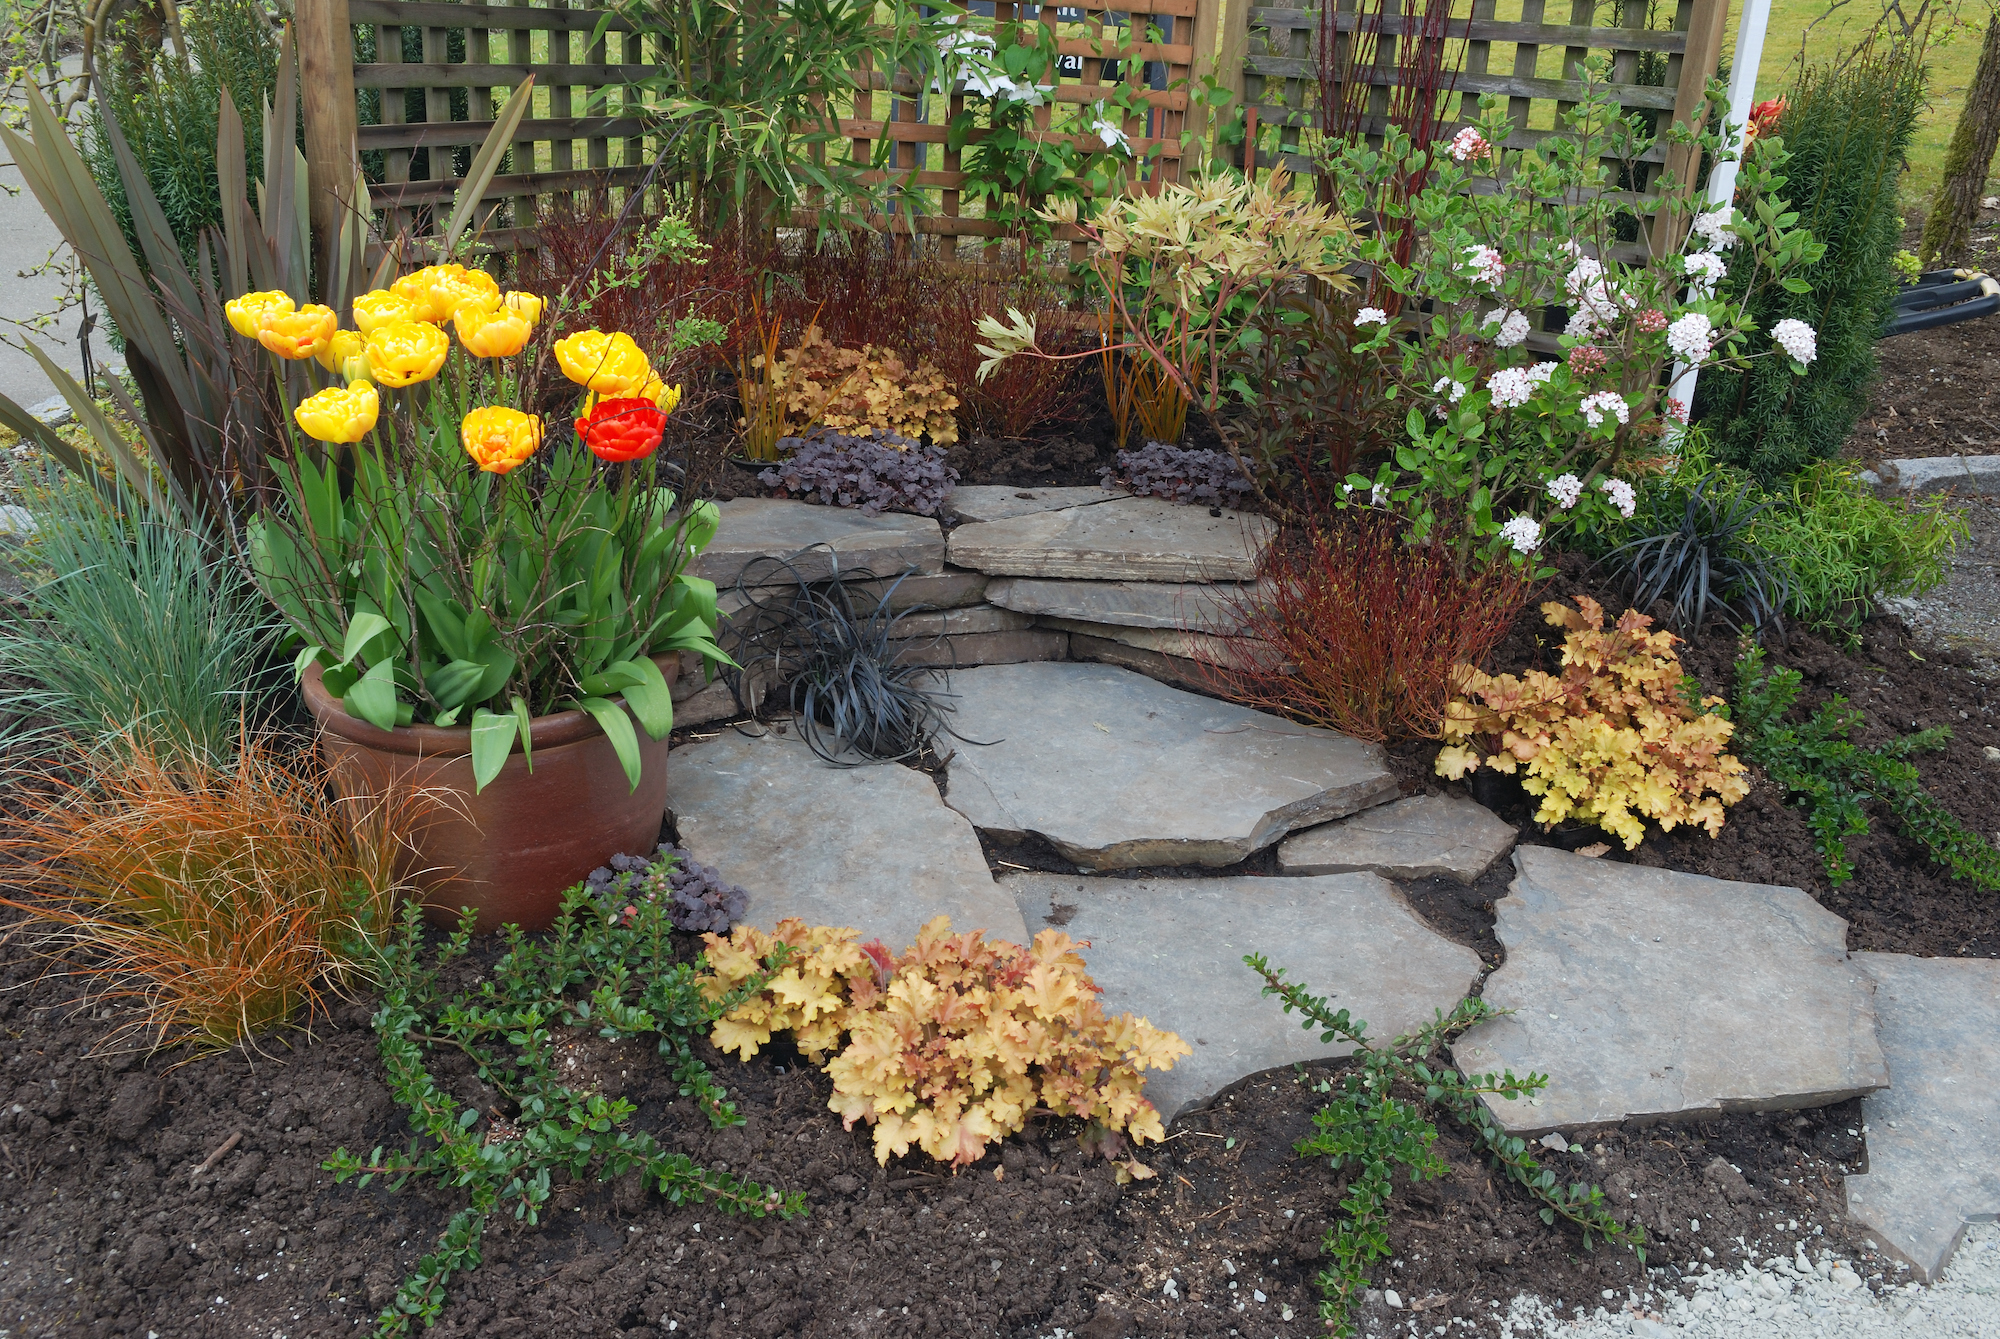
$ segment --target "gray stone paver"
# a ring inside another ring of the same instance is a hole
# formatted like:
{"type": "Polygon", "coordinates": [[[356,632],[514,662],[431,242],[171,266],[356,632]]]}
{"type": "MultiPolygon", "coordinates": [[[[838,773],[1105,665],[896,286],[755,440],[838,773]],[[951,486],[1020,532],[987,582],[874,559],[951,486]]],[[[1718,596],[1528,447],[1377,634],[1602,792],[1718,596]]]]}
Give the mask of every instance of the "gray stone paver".
{"type": "Polygon", "coordinates": [[[1165,1072],[1148,1071],[1145,1093],[1165,1119],[1205,1105],[1251,1075],[1289,1064],[1347,1054],[1346,1045],[1327,1046],[1270,998],[1241,958],[1255,951],[1366,1023],[1369,1038],[1387,1041],[1451,1009],[1469,990],[1481,967],[1474,952],[1431,931],[1391,883],[1367,873],[1285,880],[1242,876],[1199,879],[1139,879],[1023,874],[1001,880],[1017,900],[1031,935],[1044,927],[1053,913],[1072,938],[1091,941],[1082,951],[1108,1014],[1131,1012],[1180,1035],[1194,1053],[1165,1072]]]}
{"type": "Polygon", "coordinates": [[[1001,485],[971,485],[955,487],[948,496],[948,505],[964,522],[982,522],[1099,503],[1129,496],[1123,491],[1094,486],[1021,488],[1001,485]]]}
{"type": "Polygon", "coordinates": [[[1129,497],[1096,504],[961,525],[951,532],[948,549],[951,563],[996,575],[1159,582],[1246,581],[1255,578],[1260,557],[1276,528],[1267,518],[1230,511],[1213,518],[1205,508],[1183,506],[1163,499],[1129,497]]]}
{"type": "Polygon", "coordinates": [[[1367,870],[1397,879],[1448,877],[1469,885],[1515,845],[1517,830],[1472,800],[1438,795],[1408,797],[1286,838],[1278,849],[1278,864],[1282,873],[1311,875],[1367,870]]]}
{"type": "Polygon", "coordinates": [[[1026,613],[1117,626],[1230,634],[1241,624],[1234,607],[1258,587],[1244,583],[1219,584],[1124,581],[1086,581],[1025,577],[1003,577],[990,580],[985,596],[991,603],[1026,613]]]}
{"type": "Polygon", "coordinates": [[[971,825],[940,802],[934,781],[914,769],[893,765],[836,768],[821,761],[793,734],[752,737],[726,729],[715,737],[676,748],[670,758],[669,806],[683,843],[698,861],[715,866],[750,893],[747,921],[768,931],[782,917],[797,916],[811,924],[852,926],[900,951],[934,915],[949,915],[956,930],[984,929],[990,938],[1026,942],[1025,926],[1011,896],[994,883],[971,825]]]}
{"type": "Polygon", "coordinates": [[[1873,983],[1844,950],[1845,922],[1795,888],[1722,881],[1529,846],[1515,849],[1516,879],[1497,909],[1496,933],[1508,956],[1481,992],[1488,1003],[1515,1012],[1469,1031],[1454,1047],[1454,1059],[1465,1072],[1547,1073],[1550,1084],[1534,1100],[1489,1102],[1501,1123],[1518,1135],[1643,1119],[1695,1118],[1733,1110],[1791,1109],[1825,1104],[1881,1089],[1889,1079],[1877,1033],[1873,983]]]}
{"type": "Polygon", "coordinates": [[[1968,1223],[2000,1218],[2000,962],[1992,959],[1927,959],[1873,952],[1856,954],[1854,959],[1875,982],[1882,1045],[1887,1055],[1890,1086],[1863,1101],[1869,1171],[1845,1178],[1849,1212],[1910,1266],[1920,1282],[1934,1282],[1956,1249],[1968,1223]]]}
{"type": "MultiPolygon", "coordinates": [[[[926,574],[942,571],[945,546],[942,529],[935,519],[890,511],[871,518],[858,510],[772,498],[740,498],[719,503],[721,522],[713,541],[692,566],[693,573],[724,587],[733,586],[757,558],[787,558],[807,581],[830,577],[835,561],[843,574],[865,571],[876,577],[891,577],[910,568],[926,574]],[[812,547],[827,544],[833,552],[812,547]]],[[[787,579],[773,564],[756,564],[752,579],[773,583],[787,579]]]]}
{"type": "Polygon", "coordinates": [[[1121,668],[1072,662],[979,667],[953,675],[955,749],[948,766],[947,803],[1004,841],[1038,833],[1078,865],[1094,868],[1232,864],[1299,827],[1320,823],[1396,797],[1397,788],[1379,747],[1169,687],[1121,668]]]}

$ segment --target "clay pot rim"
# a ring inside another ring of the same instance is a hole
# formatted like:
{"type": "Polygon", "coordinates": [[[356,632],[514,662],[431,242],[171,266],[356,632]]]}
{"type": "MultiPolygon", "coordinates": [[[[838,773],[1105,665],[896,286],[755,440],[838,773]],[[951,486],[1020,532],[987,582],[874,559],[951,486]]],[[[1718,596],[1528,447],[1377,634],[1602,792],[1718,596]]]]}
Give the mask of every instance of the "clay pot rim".
{"type": "MultiPolygon", "coordinates": [[[[469,756],[471,752],[471,726],[442,727],[428,724],[414,724],[387,731],[352,715],[324,688],[322,667],[317,664],[309,665],[300,684],[306,704],[319,727],[342,738],[381,752],[427,757],[469,756]]],[[[603,733],[594,717],[579,708],[531,718],[530,743],[533,749],[566,745],[603,733]]],[[[678,678],[679,658],[678,653],[653,657],[670,685],[678,678]]]]}

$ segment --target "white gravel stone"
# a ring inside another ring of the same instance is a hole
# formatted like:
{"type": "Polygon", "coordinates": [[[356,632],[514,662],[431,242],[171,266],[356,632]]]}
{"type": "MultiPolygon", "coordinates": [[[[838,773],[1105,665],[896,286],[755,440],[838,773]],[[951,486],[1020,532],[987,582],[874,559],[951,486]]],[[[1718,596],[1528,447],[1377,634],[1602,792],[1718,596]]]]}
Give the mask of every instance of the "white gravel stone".
{"type": "Polygon", "coordinates": [[[1986,1223],[1969,1228],[1963,1245],[1935,1287],[1891,1283],[1873,1292],[1850,1264],[1823,1253],[1808,1271],[1798,1271],[1796,1261],[1769,1260],[1762,1269],[1748,1263],[1734,1273],[1719,1271],[1684,1281],[1679,1292],[1652,1295],[1642,1311],[1597,1309],[1595,1314],[1578,1320],[1576,1313],[1530,1294],[1518,1295],[1497,1322],[1500,1339],[1624,1339],[1642,1335],[1652,1339],[1993,1339],[2000,1334],[2000,1225],[1986,1223]]]}

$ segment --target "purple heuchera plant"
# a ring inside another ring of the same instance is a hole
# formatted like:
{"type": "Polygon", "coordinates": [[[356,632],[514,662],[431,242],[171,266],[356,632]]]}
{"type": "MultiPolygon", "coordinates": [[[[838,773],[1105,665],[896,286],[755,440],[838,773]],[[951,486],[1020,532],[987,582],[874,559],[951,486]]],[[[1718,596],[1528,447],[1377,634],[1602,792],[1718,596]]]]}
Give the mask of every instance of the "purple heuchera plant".
{"type": "Polygon", "coordinates": [[[1188,449],[1149,440],[1141,449],[1118,452],[1116,467],[1106,467],[1099,472],[1108,479],[1119,479],[1136,495],[1168,498],[1185,504],[1222,505],[1234,503],[1251,489],[1251,484],[1228,453],[1204,449],[1188,449]]]}
{"type": "Polygon", "coordinates": [[[805,437],[786,437],[776,444],[788,457],[758,474],[760,484],[831,505],[857,507],[870,516],[890,509],[935,517],[959,475],[945,463],[945,450],[890,433],[862,438],[824,429],[805,437]]]}
{"type": "Polygon", "coordinates": [[[619,854],[586,877],[586,886],[613,918],[621,918],[625,907],[640,899],[667,901],[669,920],[676,928],[693,933],[726,934],[742,916],[747,905],[747,890],[724,882],[716,870],[696,862],[684,848],[664,842],[652,858],[619,854]]]}

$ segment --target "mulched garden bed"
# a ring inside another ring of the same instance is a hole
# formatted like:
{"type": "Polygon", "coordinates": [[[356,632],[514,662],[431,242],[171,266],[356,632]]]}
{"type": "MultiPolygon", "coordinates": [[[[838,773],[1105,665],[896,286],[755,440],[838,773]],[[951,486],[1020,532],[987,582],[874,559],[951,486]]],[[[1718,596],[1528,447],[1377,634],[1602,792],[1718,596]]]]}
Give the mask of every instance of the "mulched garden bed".
{"type": "MultiPolygon", "coordinates": [[[[845,1132],[826,1106],[830,1081],[780,1048],[746,1065],[708,1053],[747,1124],[715,1133],[645,1048],[626,1055],[597,1056],[597,1072],[640,1106],[639,1123],[697,1159],[807,1194],[811,1216],[791,1224],[734,1222],[707,1208],[674,1208],[631,1185],[563,1186],[540,1228],[494,1226],[483,1268],[455,1282],[439,1335],[766,1336],[1303,1336],[1315,1333],[1319,1239],[1345,1179],[1293,1155],[1336,1064],[1271,1074],[1185,1120],[1146,1159],[1160,1175],[1127,1188],[1079,1152],[1071,1125],[1044,1123],[954,1177],[914,1159],[878,1169],[864,1131],[845,1132]]],[[[384,1083],[364,998],[315,1021],[316,1032],[204,1059],[97,1052],[119,1023],[76,1006],[74,985],[13,939],[0,953],[0,1335],[316,1336],[362,1332],[461,1202],[428,1186],[336,1186],[319,1165],[332,1149],[402,1144],[407,1128],[384,1083]],[[209,1170],[194,1170],[239,1133],[209,1170]]],[[[1677,1271],[1827,1246],[1897,1280],[1842,1220],[1840,1176],[1865,1164],[1858,1102],[1812,1112],[1731,1116],[1691,1127],[1627,1126],[1589,1136],[1579,1151],[1548,1156],[1564,1179],[1593,1179],[1655,1235],[1650,1281],[1625,1250],[1581,1251],[1576,1235],[1543,1226],[1530,1199],[1491,1173],[1462,1131],[1446,1126],[1437,1144],[1452,1170],[1440,1182],[1396,1186],[1395,1260],[1376,1275],[1405,1305],[1367,1304],[1364,1327],[1498,1333],[1493,1320],[1523,1290],[1589,1312],[1670,1282],[1677,1271]]],[[[1850,922],[1849,947],[1938,955],[2000,955],[2000,900],[1947,880],[1885,826],[1850,843],[1854,879],[1830,886],[1802,818],[1761,777],[1716,839],[1684,830],[1603,857],[1802,887],[1850,922]]],[[[1771,658],[1804,671],[1808,704],[1840,691],[1869,711],[1865,743],[1938,723],[1956,731],[1948,749],[1916,760],[1933,795],[1982,832],[1997,827],[1994,687],[1914,641],[1894,618],[1867,623],[1855,648],[1798,633],[1771,658]]],[[[1037,443],[971,442],[954,453],[966,483],[1091,484],[1112,456],[1104,423],[1037,443]]],[[[1890,342],[1882,407],[1914,394],[1943,417],[1974,401],[1901,379],[1968,348],[1967,381],[1991,359],[2000,324],[1989,320],[1890,342]]],[[[1407,890],[1432,925],[1498,963],[1491,908],[1510,877],[1504,864],[1469,889],[1437,880],[1407,890]]],[[[1500,652],[1496,668],[1553,667],[1546,631],[1530,609],[1500,652]]],[[[1734,639],[1714,632],[1683,655],[1710,691],[1730,691],[1734,639]]],[[[1570,562],[1542,599],[1586,591],[1615,606],[1610,585],[1570,562]]],[[[1428,745],[1393,751],[1406,791],[1435,787],[1428,745]]],[[[1046,849],[987,846],[992,864],[1065,869],[1046,849]]],[[[1963,445],[1908,433],[1879,454],[1939,454],[1963,445]]],[[[738,470],[714,488],[722,496],[759,490],[738,470]]],[[[1501,806],[1529,840],[1541,839],[1522,806],[1501,806]]],[[[1271,873],[1268,853],[1236,872],[1271,873]]]]}

